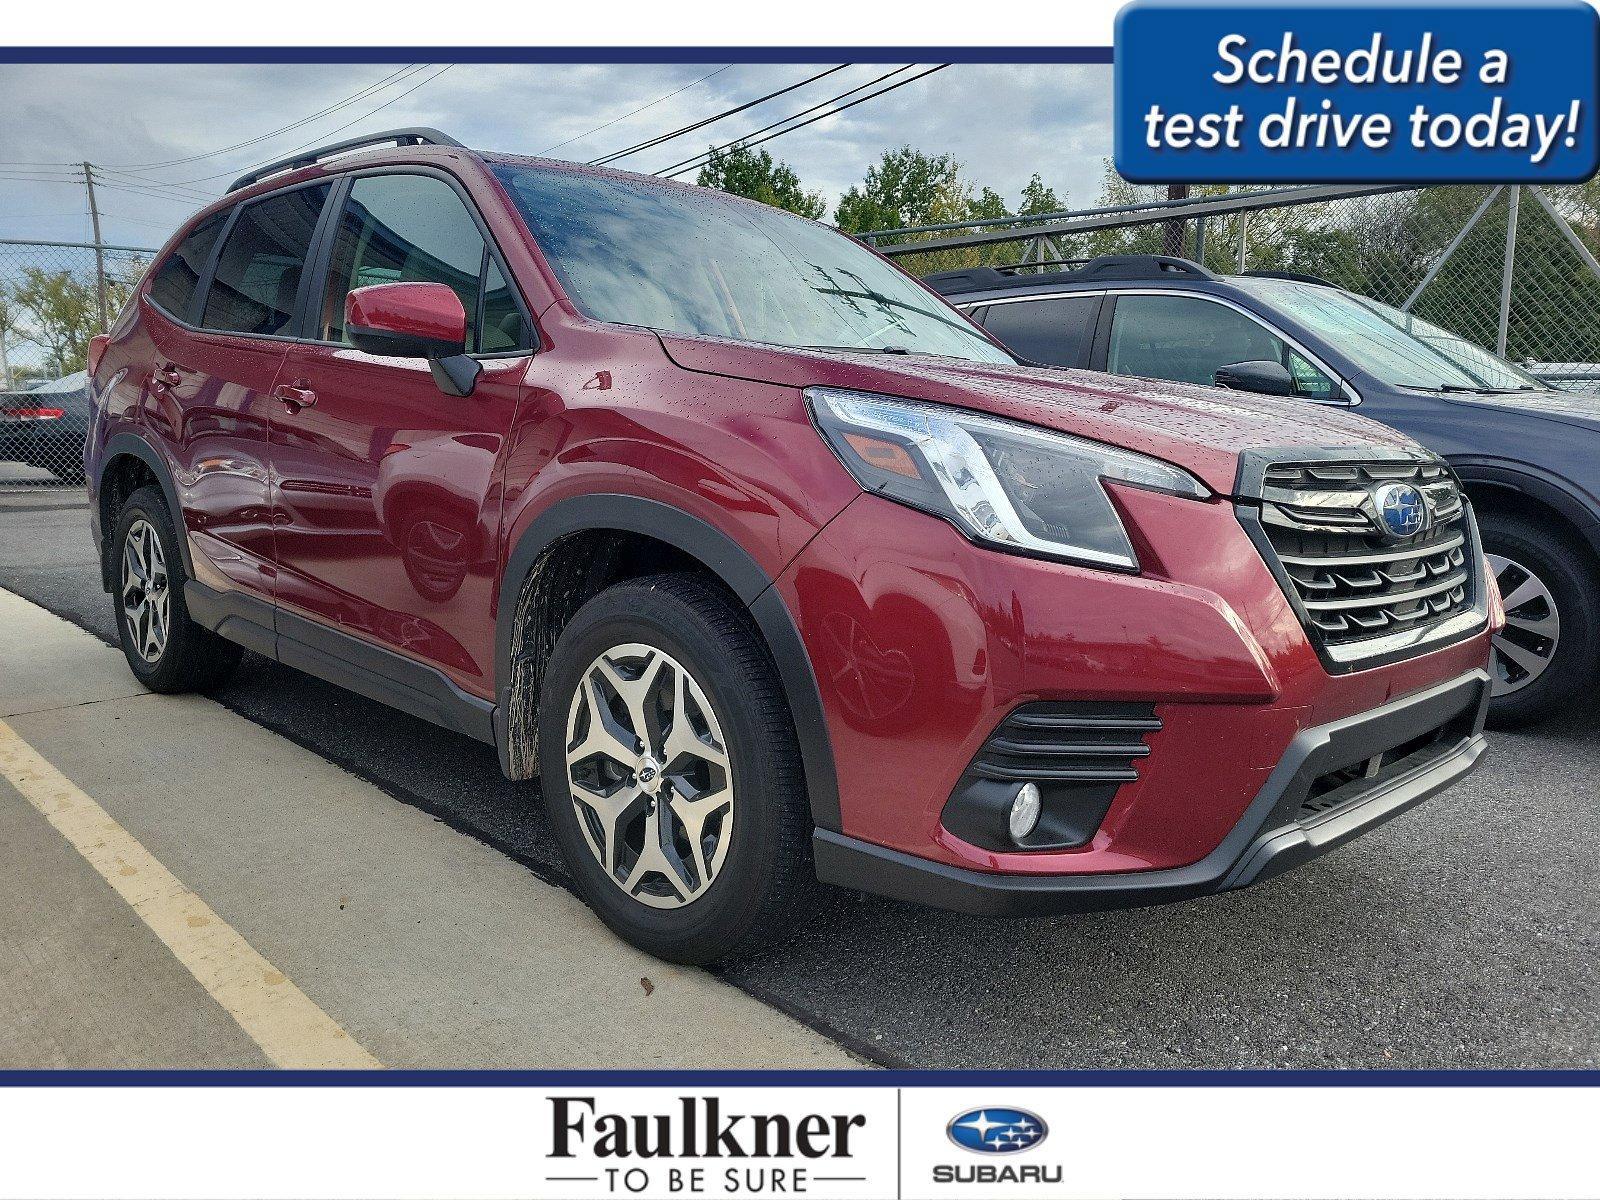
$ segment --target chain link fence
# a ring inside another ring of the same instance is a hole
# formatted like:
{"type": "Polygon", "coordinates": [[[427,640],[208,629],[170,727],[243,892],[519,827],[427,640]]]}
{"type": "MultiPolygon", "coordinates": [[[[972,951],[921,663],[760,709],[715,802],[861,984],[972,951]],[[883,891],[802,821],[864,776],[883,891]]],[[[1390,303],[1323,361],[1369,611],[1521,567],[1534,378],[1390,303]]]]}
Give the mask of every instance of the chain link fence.
{"type": "Polygon", "coordinates": [[[1218,274],[1250,270],[1286,271],[1314,276],[1405,310],[1522,364],[1552,384],[1600,395],[1600,183],[1568,187],[1450,186],[1404,189],[1309,188],[1244,191],[1199,187],[1187,201],[1167,201],[1164,189],[1124,187],[1123,204],[1031,219],[931,226],[867,234],[866,238],[918,275],[973,266],[1003,266],[1024,272],[1046,270],[1105,254],[1176,254],[1196,260],[1218,274]],[[1218,211],[1224,202],[1248,204],[1234,211],[1218,211]]]}
{"type": "MultiPolygon", "coordinates": [[[[1188,200],[1167,200],[1164,189],[1121,186],[1114,206],[1034,217],[926,226],[863,235],[916,274],[984,265],[1036,272],[1105,254],[1181,254],[1220,274],[1257,269],[1313,275],[1405,310],[1518,362],[1559,387],[1600,394],[1600,181],[1568,187],[1460,186],[1417,188],[1324,187],[1242,190],[1202,186],[1188,200]]],[[[0,240],[0,486],[75,486],[81,482],[81,454],[88,413],[83,373],[89,339],[114,317],[150,262],[153,250],[138,247],[0,240]]]]}
{"type": "Polygon", "coordinates": [[[0,488],[75,487],[82,485],[82,453],[89,415],[85,370],[88,342],[112,321],[152,259],[154,251],[138,247],[0,240],[0,488]]]}

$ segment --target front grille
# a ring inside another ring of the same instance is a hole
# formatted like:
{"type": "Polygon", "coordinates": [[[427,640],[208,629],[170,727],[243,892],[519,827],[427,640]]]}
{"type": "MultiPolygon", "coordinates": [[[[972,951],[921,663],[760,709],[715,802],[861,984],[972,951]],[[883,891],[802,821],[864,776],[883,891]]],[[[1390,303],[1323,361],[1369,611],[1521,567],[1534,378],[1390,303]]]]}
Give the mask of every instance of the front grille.
{"type": "Polygon", "coordinates": [[[1439,462],[1377,461],[1272,465],[1265,470],[1260,491],[1260,526],[1313,644],[1339,663],[1350,663],[1396,652],[1470,629],[1478,602],[1481,568],[1467,506],[1449,469],[1439,462]],[[1376,491],[1388,483],[1410,483],[1422,493],[1426,515],[1420,530],[1410,537],[1397,537],[1386,531],[1376,506],[1376,491]]]}

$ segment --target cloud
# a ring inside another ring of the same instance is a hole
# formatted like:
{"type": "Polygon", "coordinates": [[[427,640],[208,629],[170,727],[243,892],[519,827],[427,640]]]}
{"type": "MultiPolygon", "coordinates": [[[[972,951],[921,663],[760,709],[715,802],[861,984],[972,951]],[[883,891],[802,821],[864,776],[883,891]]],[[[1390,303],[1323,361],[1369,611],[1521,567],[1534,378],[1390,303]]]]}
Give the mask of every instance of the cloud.
{"type": "MultiPolygon", "coordinates": [[[[438,68],[420,70],[307,124],[244,148],[169,167],[149,166],[216,151],[298,121],[402,70],[407,64],[169,65],[0,65],[0,188],[1,236],[80,240],[89,233],[82,189],[65,180],[69,164],[88,160],[114,170],[101,197],[107,241],[156,245],[200,203],[199,193],[218,193],[246,167],[318,141],[404,125],[433,125],[482,148],[535,154],[565,141],[554,156],[587,160],[680,127],[817,73],[826,64],[460,64],[406,96],[438,68]]],[[[957,156],[971,179],[1013,200],[1034,171],[1079,206],[1096,202],[1103,160],[1111,151],[1111,71],[1107,66],[960,64],[771,142],[766,148],[792,164],[808,187],[823,189],[831,204],[887,148],[904,144],[957,156]]],[[[836,95],[897,65],[857,64],[806,87],[614,164],[632,170],[655,171],[836,95]]]]}

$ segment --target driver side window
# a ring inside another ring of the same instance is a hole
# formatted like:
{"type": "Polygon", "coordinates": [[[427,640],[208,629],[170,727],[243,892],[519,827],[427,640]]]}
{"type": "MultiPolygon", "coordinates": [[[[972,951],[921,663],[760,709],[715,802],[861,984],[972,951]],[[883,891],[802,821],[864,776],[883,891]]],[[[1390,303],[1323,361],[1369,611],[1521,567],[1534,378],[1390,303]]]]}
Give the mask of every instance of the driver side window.
{"type": "Polygon", "coordinates": [[[1294,382],[1297,395],[1325,401],[1335,395],[1334,381],[1258,322],[1228,306],[1192,296],[1135,294],[1118,296],[1111,326],[1106,371],[1115,374],[1210,385],[1218,368],[1248,361],[1273,361],[1287,368],[1294,382]]]}

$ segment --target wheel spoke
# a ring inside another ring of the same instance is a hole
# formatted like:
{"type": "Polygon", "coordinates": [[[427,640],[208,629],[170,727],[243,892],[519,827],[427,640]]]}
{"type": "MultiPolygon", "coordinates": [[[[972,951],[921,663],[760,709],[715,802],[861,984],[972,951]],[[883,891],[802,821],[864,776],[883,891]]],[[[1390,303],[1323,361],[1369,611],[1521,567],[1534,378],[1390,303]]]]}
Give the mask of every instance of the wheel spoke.
{"type": "Polygon", "coordinates": [[[1538,617],[1526,617],[1508,612],[1506,618],[1508,626],[1537,637],[1553,639],[1559,634],[1559,620],[1553,613],[1538,617]]]}
{"type": "Polygon", "coordinates": [[[574,712],[573,728],[569,728],[568,763],[574,765],[597,755],[602,755],[625,768],[630,767],[638,755],[636,739],[617,722],[591,674],[580,689],[580,700],[589,716],[588,729],[582,740],[575,742],[578,711],[574,712]]]}
{"type": "Polygon", "coordinates": [[[1548,659],[1515,643],[1500,634],[1492,639],[1493,650],[1530,674],[1538,673],[1547,665],[1548,659]]]}
{"type": "Polygon", "coordinates": [[[619,863],[619,852],[622,847],[622,822],[641,797],[637,789],[622,789],[608,796],[599,795],[580,788],[573,791],[573,800],[576,805],[589,808],[594,814],[599,826],[598,836],[588,822],[581,822],[585,834],[606,872],[615,878],[619,863]]]}
{"type": "Polygon", "coordinates": [[[1547,598],[1548,594],[1542,582],[1535,576],[1528,574],[1510,593],[1503,596],[1503,606],[1508,612],[1536,599],[1547,598]]]}

